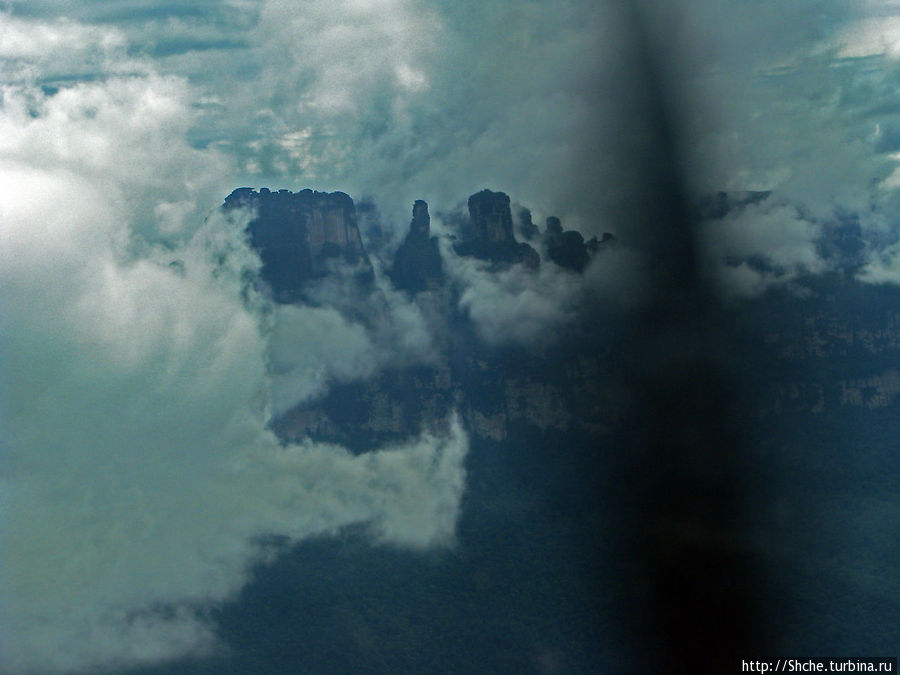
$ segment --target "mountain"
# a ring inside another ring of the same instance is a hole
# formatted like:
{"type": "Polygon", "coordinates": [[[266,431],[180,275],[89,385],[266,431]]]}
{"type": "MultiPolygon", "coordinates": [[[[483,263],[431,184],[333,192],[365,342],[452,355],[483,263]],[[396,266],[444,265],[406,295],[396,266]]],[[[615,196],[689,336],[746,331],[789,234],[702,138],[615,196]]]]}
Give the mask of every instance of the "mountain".
{"type": "MultiPolygon", "coordinates": [[[[609,430],[622,411],[610,365],[612,342],[598,333],[593,317],[584,317],[551,347],[535,351],[512,345],[497,347],[484,343],[456,307],[459,299],[445,273],[437,237],[431,234],[428,203],[416,200],[407,234],[386,265],[391,285],[414,296],[426,291],[442,298],[438,305],[448,334],[443,336],[444,350],[433,363],[388,368],[370,380],[332,384],[325,397],[289,410],[273,421],[273,427],[288,441],[310,436],[368,447],[412,434],[427,423],[443,420],[457,407],[473,434],[500,442],[526,427],[541,433],[574,431],[596,435],[609,430]]],[[[900,362],[900,296],[893,288],[865,285],[835,274],[808,280],[812,292],[803,296],[778,290],[729,310],[729,319],[742,327],[744,364],[756,364],[741,381],[766,383],[754,392],[753,415],[767,417],[799,413],[817,415],[840,414],[857,407],[876,408],[893,405],[899,389],[896,363],[900,362]]],[[[354,201],[345,193],[237,188],[225,200],[224,209],[250,207],[254,214],[247,227],[250,243],[261,254],[263,280],[278,304],[309,301],[308,288],[326,278],[349,275],[355,285],[373,294],[373,267],[359,231],[354,201]]],[[[517,265],[532,271],[542,263],[535,248],[515,238],[508,195],[484,190],[468,198],[468,220],[461,224],[453,253],[502,266],[517,265]]],[[[564,231],[558,218],[550,216],[542,233],[533,225],[528,209],[520,218],[529,234],[540,237],[548,263],[578,273],[617,240],[610,233],[586,242],[576,230],[564,231]]],[[[699,203],[698,214],[714,219],[766,199],[770,193],[720,193],[699,203]]]]}
{"type": "Polygon", "coordinates": [[[513,232],[510,199],[505,193],[491,191],[486,189],[468,198],[469,220],[462,233],[463,241],[455,246],[456,253],[494,262],[507,264],[520,263],[531,269],[536,269],[540,263],[540,256],[529,244],[517,241],[513,232]]]}
{"type": "MultiPolygon", "coordinates": [[[[440,338],[444,349],[429,363],[387,368],[373,377],[359,381],[331,383],[325,396],[283,412],[272,421],[272,428],[287,442],[307,437],[344,443],[360,451],[414,434],[429,425],[446,423],[453,409],[459,412],[474,435],[499,442],[527,428],[539,433],[560,432],[596,433],[610,426],[614,382],[600,376],[608,361],[594,348],[584,351],[585,327],[574,326],[570,338],[543,352],[512,346],[498,348],[484,343],[456,307],[460,297],[445,275],[437,238],[431,234],[427,202],[416,200],[408,232],[387,267],[392,286],[415,296],[426,291],[439,298],[436,307],[449,331],[440,338]]],[[[377,304],[383,300],[372,284],[372,265],[357,228],[355,202],[345,193],[238,188],[225,199],[224,209],[251,208],[253,215],[247,226],[249,240],[262,259],[262,280],[279,305],[313,301],[310,291],[324,280],[341,278],[350,270],[356,288],[363,284],[370,295],[359,301],[377,304]],[[337,260],[350,267],[335,267],[337,260]]],[[[515,240],[508,195],[485,190],[468,198],[469,219],[461,229],[461,241],[453,247],[456,255],[485,261],[501,268],[516,264],[534,272],[542,261],[531,245],[515,240]]],[[[552,242],[549,262],[579,273],[600,247],[589,247],[578,232],[562,232],[558,219],[550,217],[544,239],[552,242]]]]}
{"type": "Polygon", "coordinates": [[[437,238],[430,235],[430,217],[427,203],[421,199],[414,202],[412,219],[409,230],[403,242],[395,254],[390,277],[395,286],[413,294],[428,289],[438,289],[443,282],[443,270],[437,238]]]}
{"type": "Polygon", "coordinates": [[[250,188],[237,188],[225,200],[224,209],[250,208],[254,215],[247,229],[251,244],[258,252],[263,263],[262,274],[276,301],[286,303],[301,300],[304,283],[326,276],[335,263],[342,263],[356,268],[356,276],[360,283],[371,283],[372,266],[364,247],[357,223],[356,209],[353,200],[343,192],[324,193],[307,189],[294,193],[284,189],[273,192],[263,187],[258,192],[250,188]]]}
{"type": "MultiPolygon", "coordinates": [[[[415,201],[408,233],[396,251],[382,262],[388,288],[370,280],[356,300],[380,307],[392,291],[427,314],[437,338],[430,360],[388,363],[353,381],[333,381],[322,395],[284,410],[270,424],[285,442],[310,438],[340,442],[358,454],[443,424],[456,410],[471,438],[458,548],[432,558],[361,545],[350,533],[337,541],[305,542],[289,555],[253,571],[257,583],[221,615],[230,644],[253,643],[257,623],[279,632],[286,611],[306,641],[293,656],[312,672],[353,671],[377,657],[388,670],[459,672],[528,672],[546,642],[571,672],[644,672],[622,665],[617,639],[652,645],[658,634],[736,638],[740,644],[767,644],[772,653],[873,653],[896,644],[896,503],[900,458],[894,449],[900,400],[900,289],[860,283],[851,273],[859,261],[858,231],[848,214],[835,219],[829,259],[841,262],[833,272],[800,278],[752,299],[726,303],[673,295],[634,312],[588,303],[546,343],[488,342],[463,304],[475,287],[461,288],[453,270],[475,266],[488,277],[533,280],[554,264],[567,281],[588,283],[592,267],[615,253],[613,236],[587,242],[551,217],[542,231],[520,210],[517,240],[506,194],[486,190],[470,197],[467,216],[443,219],[457,229],[445,247],[431,231],[427,203],[415,201]],[[281,597],[287,579],[291,598],[270,611],[273,597],[281,597]],[[455,627],[451,645],[444,640],[448,618],[455,627]],[[381,600],[361,607],[357,596],[381,600]],[[317,631],[319,625],[331,626],[326,640],[317,631]],[[362,628],[379,639],[361,641],[362,628]]],[[[372,264],[355,227],[353,202],[347,195],[241,189],[229,196],[227,208],[247,205],[256,210],[247,233],[263,260],[262,281],[279,305],[322,301],[309,290],[359,274],[372,264]],[[315,222],[323,222],[321,234],[309,235],[315,222]]],[[[767,199],[764,193],[721,194],[700,203],[697,216],[715,221],[767,199]]],[[[742,651],[732,644],[718,650],[719,659],[742,651]]],[[[722,661],[700,672],[725,672],[722,661]]],[[[293,632],[282,643],[297,643],[293,632]]]]}

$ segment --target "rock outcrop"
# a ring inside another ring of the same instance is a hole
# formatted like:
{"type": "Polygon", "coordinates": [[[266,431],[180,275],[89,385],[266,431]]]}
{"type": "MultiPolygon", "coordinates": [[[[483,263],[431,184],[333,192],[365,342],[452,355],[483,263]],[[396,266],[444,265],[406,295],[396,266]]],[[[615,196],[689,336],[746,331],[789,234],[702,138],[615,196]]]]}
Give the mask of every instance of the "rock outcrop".
{"type": "Polygon", "coordinates": [[[559,218],[550,215],[547,219],[543,239],[544,247],[550,260],[559,266],[579,273],[583,272],[592,256],[600,250],[613,243],[615,239],[611,233],[604,232],[601,241],[594,237],[586,242],[582,234],[574,230],[568,230],[564,231],[559,218]]]}
{"type": "Polygon", "coordinates": [[[575,230],[563,231],[559,218],[549,217],[546,223],[546,229],[544,235],[544,244],[550,259],[559,266],[578,272],[582,272],[587,264],[590,257],[582,235],[575,230]]]}
{"type": "Polygon", "coordinates": [[[469,197],[468,202],[470,221],[474,237],[479,240],[491,243],[500,243],[516,241],[513,234],[509,197],[504,193],[484,190],[469,197]]]}
{"type": "Polygon", "coordinates": [[[537,269],[540,264],[540,257],[536,250],[527,243],[517,241],[514,235],[509,197],[504,193],[484,190],[469,197],[468,201],[469,219],[468,227],[464,233],[464,240],[454,248],[459,255],[466,255],[500,264],[510,264],[521,263],[532,269],[537,269]]]}
{"type": "MultiPolygon", "coordinates": [[[[389,274],[394,285],[413,295],[430,288],[448,291],[441,304],[430,308],[443,327],[441,354],[429,364],[389,369],[365,381],[333,384],[325,396],[283,413],[271,426],[284,440],[308,437],[339,441],[357,449],[405,438],[457,411],[474,435],[500,442],[520,434],[582,434],[587,439],[606,432],[623,410],[609,366],[616,358],[587,325],[580,336],[572,333],[565,346],[536,353],[513,347],[491,347],[480,342],[471,327],[453,313],[452,291],[444,280],[437,238],[431,235],[428,204],[416,200],[408,233],[396,253],[389,274]]],[[[900,356],[900,289],[860,284],[836,274],[808,282],[810,294],[799,299],[786,291],[742,304],[733,321],[746,325],[747,342],[739,347],[741,367],[762,383],[753,407],[765,419],[787,415],[853,415],[892,408],[900,397],[896,365],[900,356]]],[[[335,262],[372,272],[359,232],[353,201],[343,193],[271,191],[240,188],[226,199],[225,208],[252,207],[256,214],[246,230],[263,261],[262,277],[278,302],[307,301],[303,288],[334,271],[335,262]]],[[[518,263],[532,264],[537,251],[514,238],[507,195],[484,191],[470,197],[469,223],[457,252],[482,258],[501,266],[518,263]]],[[[550,217],[542,236],[550,262],[579,273],[592,257],[617,241],[611,234],[585,241],[578,232],[564,230],[559,219],[550,217]]],[[[767,197],[761,192],[736,197],[716,197],[706,206],[717,213],[726,208],[744,208],[767,197]]],[[[519,224],[531,225],[530,215],[519,214],[519,224]]]]}
{"type": "Polygon", "coordinates": [[[372,278],[372,266],[364,248],[358,227],[354,201],[344,192],[325,193],[307,189],[294,193],[288,190],[271,191],[263,187],[258,192],[250,188],[237,188],[225,200],[224,209],[249,208],[254,209],[254,217],[247,226],[251,245],[258,251],[263,263],[263,277],[271,288],[274,299],[279,302],[293,302],[301,298],[304,285],[311,280],[325,277],[337,262],[353,267],[360,284],[370,283],[372,278]]]}
{"type": "Polygon", "coordinates": [[[530,241],[538,238],[540,234],[540,231],[537,225],[533,221],[533,217],[531,211],[527,208],[523,207],[518,211],[519,219],[519,233],[525,240],[530,241]]]}
{"type": "Polygon", "coordinates": [[[427,202],[418,199],[414,204],[412,220],[409,231],[395,255],[393,267],[390,273],[390,277],[395,286],[413,294],[429,289],[439,288],[443,278],[442,263],[437,238],[430,235],[430,219],[427,202]]]}

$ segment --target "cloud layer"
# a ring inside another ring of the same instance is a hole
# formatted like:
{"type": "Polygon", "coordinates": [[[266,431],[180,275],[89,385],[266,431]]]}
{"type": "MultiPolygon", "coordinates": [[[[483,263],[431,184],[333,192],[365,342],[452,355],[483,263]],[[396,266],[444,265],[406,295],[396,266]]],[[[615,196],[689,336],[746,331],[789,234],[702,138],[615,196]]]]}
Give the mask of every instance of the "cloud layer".
{"type": "MultiPolygon", "coordinates": [[[[363,522],[382,540],[419,547],[450,541],[464,484],[465,433],[459,428],[356,458],[341,448],[309,444],[283,448],[265,428],[269,413],[321,394],[330,381],[367,377],[385,365],[428,360],[434,341],[422,309],[382,287],[377,309],[362,317],[322,307],[264,308],[242,281],[259,263],[240,237],[242,223],[207,216],[237,184],[316,188],[374,195],[387,224],[405,232],[411,202],[420,197],[445,210],[485,186],[506,191],[542,215],[556,214],[588,236],[615,230],[623,245],[596,258],[582,280],[545,264],[537,275],[515,268],[498,274],[473,261],[444,256],[466,310],[487,342],[538,345],[566,327],[589,303],[634,301],[641,295],[640,252],[628,238],[633,205],[649,199],[632,155],[655,150],[641,145],[641,121],[622,114],[635,100],[634,40],[614,4],[585,0],[460,3],[410,0],[290,3],[278,0],[176,3],[9,0],[0,16],[0,58],[3,62],[0,161],[4,198],[0,211],[3,358],[2,541],[0,662],[11,672],[89,670],[214,651],[216,634],[203,612],[237,592],[269,533],[296,539],[363,522]]],[[[686,172],[697,191],[773,189],[781,196],[703,226],[705,249],[727,292],[745,296],[829,267],[817,244],[837,210],[854,214],[864,243],[862,281],[900,283],[896,5],[890,2],[848,3],[707,0],[642,4],[674,95],[686,172]]]]}
{"type": "MultiPolygon", "coordinates": [[[[198,149],[187,142],[197,93],[184,79],[151,73],[125,76],[115,73],[48,93],[31,83],[9,83],[3,90],[0,151],[5,199],[0,215],[2,287],[3,421],[0,540],[4,562],[0,576],[0,658],[5,673],[85,672],[209,653],[219,648],[207,610],[238,593],[269,534],[296,540],[354,524],[366,525],[376,540],[418,548],[452,542],[464,481],[465,434],[455,421],[442,437],[425,434],[402,445],[356,457],[339,447],[308,443],[284,448],[267,429],[271,389],[267,366],[272,320],[244,281],[260,264],[241,236],[248,214],[205,216],[229,188],[232,161],[215,148],[198,149]]],[[[315,339],[315,329],[327,324],[341,337],[353,336],[353,327],[320,317],[290,329],[292,337],[315,339]]],[[[303,372],[307,388],[318,386],[317,373],[303,372]]],[[[92,29],[65,26],[74,39],[92,29]]],[[[75,49],[68,38],[57,43],[62,50],[75,49]]]]}

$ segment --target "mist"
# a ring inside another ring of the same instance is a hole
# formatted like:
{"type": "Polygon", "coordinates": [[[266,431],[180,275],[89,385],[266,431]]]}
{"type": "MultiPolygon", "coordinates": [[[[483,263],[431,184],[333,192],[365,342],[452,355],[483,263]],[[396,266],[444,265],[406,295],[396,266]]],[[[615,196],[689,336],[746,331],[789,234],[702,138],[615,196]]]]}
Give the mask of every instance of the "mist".
{"type": "MultiPolygon", "coordinates": [[[[415,198],[447,213],[486,185],[506,192],[537,215],[556,215],[586,237],[614,231],[621,245],[598,254],[580,276],[544,261],[538,271],[495,268],[456,254],[442,238],[442,258],[461,310],[484,344],[542,348],[594,307],[636,307],[647,300],[649,264],[635,205],[654,201],[635,165],[654,153],[631,118],[635,49],[615,4],[592,0],[485,2],[463,9],[453,2],[408,0],[289,3],[281,0],[175,3],[9,0],[0,14],[0,171],[5,196],[0,211],[0,314],[2,391],[0,659],[11,672],[94,672],[220,652],[210,608],[237,596],[274,535],[296,542],[361,526],[373,544],[424,550],[452,546],[466,484],[467,431],[459,420],[367,454],[311,441],[286,446],[267,428],[273,416],[326,395],[333,384],[366,381],[389,368],[440,360],[441,326],[426,294],[414,300],[391,288],[377,259],[374,292],[355,299],[336,277],[312,290],[306,305],[277,307],[249,282],[261,265],[242,235],[251,213],[221,214],[222,199],[238,185],[334,190],[375,198],[389,242],[403,239],[415,198]]],[[[900,32],[894,3],[704,1],[640,3],[649,33],[664,55],[690,192],[698,198],[722,191],[766,190],[773,195],[699,227],[703,264],[724,297],[748,298],[838,269],[820,245],[839,214],[852,214],[862,243],[855,278],[867,283],[900,284],[900,118],[897,103],[900,32]]],[[[437,234],[453,235],[453,226],[434,219],[437,234]]]]}
{"type": "MultiPolygon", "coordinates": [[[[265,538],[277,535],[296,541],[352,525],[365,526],[372,541],[417,549],[451,545],[464,484],[467,438],[457,421],[441,436],[428,434],[358,457],[341,447],[311,443],[283,446],[267,427],[280,384],[271,374],[270,356],[285,332],[308,350],[295,355],[308,364],[323,328],[345,351],[360,350],[356,364],[366,363],[366,333],[326,309],[296,308],[296,314],[319,312],[306,322],[288,314],[273,321],[270,304],[247,284],[261,264],[242,234],[250,213],[201,212],[228,164],[216,151],[192,149],[184,140],[185,119],[191,118],[184,81],[153,77],[85,84],[49,98],[34,89],[5,91],[3,183],[11,188],[3,209],[4,436],[2,450],[3,542],[1,659],[9,672],[83,672],[213,653],[220,649],[208,609],[240,591],[252,566],[266,556],[265,538]],[[180,188],[161,180],[184,175],[180,188]]],[[[311,393],[323,386],[322,373],[297,366],[292,370],[294,389],[311,393]]],[[[327,377],[360,376],[360,372],[326,372],[327,377]]]]}

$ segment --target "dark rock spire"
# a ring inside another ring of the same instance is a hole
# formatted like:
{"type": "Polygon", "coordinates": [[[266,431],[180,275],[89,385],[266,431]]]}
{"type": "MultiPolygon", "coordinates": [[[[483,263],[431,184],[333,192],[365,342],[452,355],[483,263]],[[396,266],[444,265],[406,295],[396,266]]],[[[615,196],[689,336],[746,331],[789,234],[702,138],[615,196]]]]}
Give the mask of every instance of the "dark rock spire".
{"type": "Polygon", "coordinates": [[[454,248],[459,255],[468,255],[498,263],[522,263],[533,269],[539,268],[540,257],[536,250],[526,243],[517,242],[514,235],[510,207],[510,199],[505,193],[483,190],[468,198],[469,226],[466,239],[454,248]]]}
{"type": "Polygon", "coordinates": [[[436,237],[430,236],[430,217],[427,203],[422,200],[416,200],[413,206],[412,218],[409,231],[395,255],[393,267],[390,273],[391,279],[396,287],[414,293],[440,286],[443,276],[442,263],[436,237]]]}

